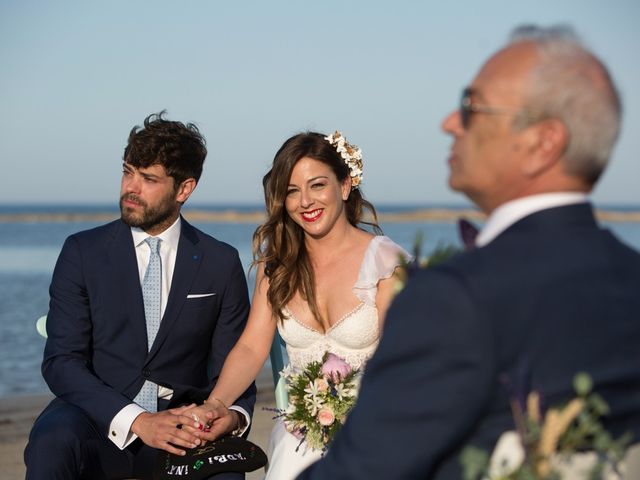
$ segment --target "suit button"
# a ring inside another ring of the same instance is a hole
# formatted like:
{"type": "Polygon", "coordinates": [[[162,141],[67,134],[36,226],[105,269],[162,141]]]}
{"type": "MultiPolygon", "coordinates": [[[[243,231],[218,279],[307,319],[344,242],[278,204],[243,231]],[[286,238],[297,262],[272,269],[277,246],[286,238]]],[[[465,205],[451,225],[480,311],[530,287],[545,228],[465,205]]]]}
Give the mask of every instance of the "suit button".
{"type": "Polygon", "coordinates": [[[144,378],[148,378],[151,374],[150,370],[146,369],[142,371],[142,375],[144,378]]]}

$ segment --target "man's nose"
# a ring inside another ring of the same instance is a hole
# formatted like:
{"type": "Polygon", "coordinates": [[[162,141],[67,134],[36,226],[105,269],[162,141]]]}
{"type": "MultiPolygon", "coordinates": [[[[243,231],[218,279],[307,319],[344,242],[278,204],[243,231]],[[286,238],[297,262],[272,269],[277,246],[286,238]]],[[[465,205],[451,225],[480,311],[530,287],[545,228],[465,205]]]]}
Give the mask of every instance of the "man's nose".
{"type": "Polygon", "coordinates": [[[442,130],[445,132],[455,136],[459,135],[464,132],[459,110],[454,110],[442,121],[441,126],[442,130]]]}

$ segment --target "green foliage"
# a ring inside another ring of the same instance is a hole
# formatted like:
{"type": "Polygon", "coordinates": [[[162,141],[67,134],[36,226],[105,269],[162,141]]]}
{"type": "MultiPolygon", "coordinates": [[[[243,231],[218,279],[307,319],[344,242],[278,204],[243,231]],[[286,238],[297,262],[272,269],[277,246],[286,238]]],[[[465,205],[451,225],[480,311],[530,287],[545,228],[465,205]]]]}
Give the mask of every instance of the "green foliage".
{"type": "Polygon", "coordinates": [[[427,262],[427,266],[434,266],[443,262],[454,256],[462,251],[462,249],[453,245],[447,244],[438,244],[428,257],[427,262]]]}
{"type": "Polygon", "coordinates": [[[422,257],[422,250],[423,236],[421,231],[416,234],[412,251],[413,259],[408,258],[401,254],[399,260],[400,267],[396,273],[396,284],[395,289],[396,293],[402,290],[411,276],[420,269],[434,266],[443,262],[464,250],[460,247],[450,244],[438,244],[432,252],[426,257],[422,257]]]}
{"type": "Polygon", "coordinates": [[[432,252],[425,257],[422,256],[423,232],[418,232],[414,240],[413,251],[413,256],[418,265],[422,267],[434,266],[447,260],[453,256],[463,251],[461,247],[451,244],[438,243],[432,252]]]}
{"type": "Polygon", "coordinates": [[[573,385],[577,395],[581,396],[585,396],[589,394],[593,387],[593,383],[591,377],[587,374],[583,372],[579,372],[574,378],[573,385]]]}
{"type": "Polygon", "coordinates": [[[550,432],[557,430],[558,419],[569,410],[566,405],[559,408],[551,408],[541,420],[534,420],[539,417],[533,412],[519,412],[524,414],[524,430],[518,433],[524,455],[524,461],[510,472],[502,476],[491,476],[489,455],[473,446],[466,446],[460,457],[464,480],[486,479],[491,480],[562,480],[559,472],[548,466],[554,457],[568,459],[573,455],[581,452],[590,451],[597,455],[597,459],[589,474],[589,479],[601,479],[605,468],[609,467],[615,470],[623,459],[626,451],[632,440],[632,436],[629,432],[616,440],[604,428],[599,419],[609,413],[609,407],[601,396],[593,392],[593,381],[588,374],[581,372],[574,377],[573,385],[577,395],[576,399],[580,401],[580,411],[564,430],[559,432],[554,451],[547,457],[541,453],[541,442],[549,439],[550,432]],[[546,463],[547,467],[541,466],[546,463]]]}
{"type": "Polygon", "coordinates": [[[464,480],[476,480],[482,476],[488,469],[489,465],[489,456],[487,452],[474,446],[467,446],[462,452],[460,458],[463,467],[462,478],[464,480]]]}

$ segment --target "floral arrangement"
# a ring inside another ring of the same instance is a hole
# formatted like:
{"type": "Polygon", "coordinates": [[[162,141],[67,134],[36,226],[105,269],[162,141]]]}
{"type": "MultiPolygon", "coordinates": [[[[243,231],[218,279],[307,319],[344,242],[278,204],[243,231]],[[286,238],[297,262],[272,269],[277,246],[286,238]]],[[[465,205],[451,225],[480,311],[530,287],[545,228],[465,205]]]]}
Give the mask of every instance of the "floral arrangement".
{"type": "Polygon", "coordinates": [[[283,418],[286,429],[300,440],[299,448],[304,442],[309,448],[325,451],[344,422],[348,413],[355,404],[360,380],[359,370],[353,368],[346,362],[335,354],[327,352],[323,357],[323,362],[310,362],[302,371],[296,372],[287,367],[281,373],[287,383],[289,406],[277,416],[283,418]]]}
{"type": "Polygon", "coordinates": [[[484,451],[475,447],[466,447],[460,456],[464,480],[556,480],[566,478],[605,479],[622,479],[620,471],[625,451],[631,440],[631,435],[625,435],[615,441],[598,420],[609,412],[609,407],[601,397],[592,391],[593,384],[588,374],[580,372],[574,379],[574,386],[577,396],[562,407],[548,409],[543,415],[541,408],[540,393],[536,391],[529,393],[524,406],[513,399],[512,410],[517,430],[504,433],[499,440],[491,457],[484,451]]]}
{"type": "Polygon", "coordinates": [[[358,188],[362,180],[363,171],[362,152],[358,146],[349,144],[344,137],[339,131],[336,131],[332,134],[324,137],[332,146],[334,146],[350,170],[350,173],[352,188],[358,188]]]}

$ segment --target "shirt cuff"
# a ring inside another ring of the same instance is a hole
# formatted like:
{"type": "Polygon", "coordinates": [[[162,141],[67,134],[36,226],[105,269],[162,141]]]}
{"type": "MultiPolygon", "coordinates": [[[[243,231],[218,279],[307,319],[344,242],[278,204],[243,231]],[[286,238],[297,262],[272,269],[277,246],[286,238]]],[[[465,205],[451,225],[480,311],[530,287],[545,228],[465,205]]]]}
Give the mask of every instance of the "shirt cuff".
{"type": "Polygon", "coordinates": [[[133,403],[126,406],[117,413],[112,420],[109,426],[109,438],[120,450],[124,450],[129,445],[139,437],[131,431],[131,427],[136,417],[147,410],[134,403],[133,403]]]}
{"type": "Polygon", "coordinates": [[[235,430],[231,432],[231,435],[239,437],[245,434],[250,425],[251,420],[249,414],[242,407],[235,405],[229,406],[229,410],[233,410],[243,415],[245,419],[245,423],[244,427],[235,430]]]}

